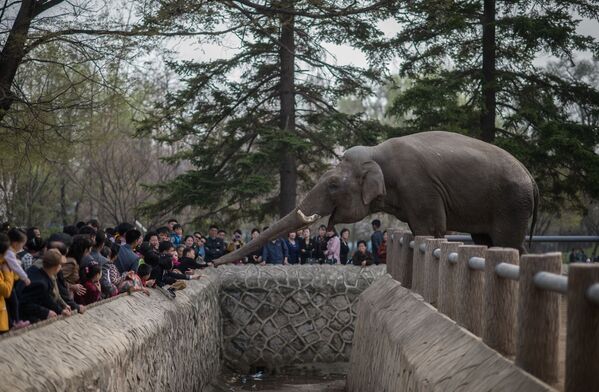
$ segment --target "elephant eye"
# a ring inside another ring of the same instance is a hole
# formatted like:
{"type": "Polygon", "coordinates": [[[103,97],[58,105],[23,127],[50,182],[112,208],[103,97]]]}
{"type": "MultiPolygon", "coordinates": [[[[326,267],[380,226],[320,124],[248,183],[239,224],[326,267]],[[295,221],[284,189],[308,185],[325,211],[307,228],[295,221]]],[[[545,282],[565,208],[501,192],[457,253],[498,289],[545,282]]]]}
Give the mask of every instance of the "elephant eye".
{"type": "Polygon", "coordinates": [[[340,188],[338,183],[334,182],[333,182],[329,184],[329,191],[332,192],[337,192],[339,189],[340,188]]]}

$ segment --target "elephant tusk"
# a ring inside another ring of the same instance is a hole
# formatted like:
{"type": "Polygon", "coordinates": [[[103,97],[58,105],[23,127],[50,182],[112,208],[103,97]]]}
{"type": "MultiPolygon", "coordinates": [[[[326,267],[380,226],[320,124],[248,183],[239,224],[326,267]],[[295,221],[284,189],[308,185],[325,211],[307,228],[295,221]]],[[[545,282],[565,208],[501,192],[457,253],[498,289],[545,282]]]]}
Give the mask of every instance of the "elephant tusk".
{"type": "Polygon", "coordinates": [[[306,216],[299,208],[297,211],[297,213],[302,221],[305,223],[312,223],[316,221],[321,218],[321,216],[317,214],[314,214],[310,216],[306,216]]]}

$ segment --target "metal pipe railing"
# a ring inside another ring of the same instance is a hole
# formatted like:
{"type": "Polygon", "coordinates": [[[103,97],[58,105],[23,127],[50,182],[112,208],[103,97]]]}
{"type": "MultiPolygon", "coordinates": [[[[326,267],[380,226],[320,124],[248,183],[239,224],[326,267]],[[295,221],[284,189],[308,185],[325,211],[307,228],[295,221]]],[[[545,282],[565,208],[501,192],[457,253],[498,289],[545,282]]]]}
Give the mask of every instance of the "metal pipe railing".
{"type": "Polygon", "coordinates": [[[471,257],[468,261],[468,265],[471,269],[475,270],[484,271],[485,267],[485,259],[481,257],[471,257]]]}
{"type": "Polygon", "coordinates": [[[586,294],[587,299],[592,302],[599,305],[599,283],[594,283],[587,289],[585,294],[586,294]]]}
{"type": "Polygon", "coordinates": [[[501,277],[507,279],[518,281],[520,272],[520,267],[516,265],[502,262],[495,266],[495,270],[496,274],[501,277]]]}

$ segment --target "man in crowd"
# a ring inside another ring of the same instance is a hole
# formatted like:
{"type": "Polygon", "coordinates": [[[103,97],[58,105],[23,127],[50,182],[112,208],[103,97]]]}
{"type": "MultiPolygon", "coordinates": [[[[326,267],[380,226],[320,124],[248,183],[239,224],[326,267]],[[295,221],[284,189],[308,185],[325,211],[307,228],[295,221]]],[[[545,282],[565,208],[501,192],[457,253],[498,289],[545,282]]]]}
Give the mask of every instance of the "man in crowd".
{"type": "Polygon", "coordinates": [[[383,241],[383,233],[380,231],[381,223],[379,219],[376,219],[372,221],[373,234],[371,236],[371,244],[373,260],[375,264],[379,263],[378,251],[383,241]]]}
{"type": "Polygon", "coordinates": [[[314,237],[313,242],[313,250],[312,257],[316,259],[321,263],[323,263],[325,259],[325,254],[327,247],[327,243],[328,241],[326,237],[326,225],[321,225],[318,230],[318,235],[314,237]]]}
{"type": "Polygon", "coordinates": [[[139,256],[135,253],[135,249],[140,245],[142,238],[141,232],[136,229],[128,230],[125,235],[126,244],[120,247],[115,264],[121,274],[130,271],[137,271],[139,263],[139,256]]]}
{"type": "Polygon", "coordinates": [[[173,225],[173,230],[170,235],[170,240],[176,248],[178,246],[182,243],[183,239],[183,230],[182,225],[181,225],[177,223],[173,225]]]}
{"type": "Polygon", "coordinates": [[[287,265],[289,253],[288,252],[288,248],[284,240],[277,238],[265,244],[262,250],[262,265],[267,264],[282,264],[287,265]]]}
{"type": "Polygon", "coordinates": [[[215,225],[211,225],[209,229],[209,235],[206,241],[205,246],[205,251],[206,255],[205,260],[208,264],[209,263],[225,254],[225,244],[222,238],[218,236],[219,228],[215,225]]]}

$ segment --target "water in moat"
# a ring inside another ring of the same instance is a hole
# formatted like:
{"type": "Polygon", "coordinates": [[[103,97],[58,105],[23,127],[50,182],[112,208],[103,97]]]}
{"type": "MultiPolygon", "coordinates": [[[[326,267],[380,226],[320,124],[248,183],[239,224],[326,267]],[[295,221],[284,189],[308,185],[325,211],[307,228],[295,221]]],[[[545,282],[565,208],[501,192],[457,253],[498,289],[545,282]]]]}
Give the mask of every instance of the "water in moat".
{"type": "Polygon", "coordinates": [[[214,392],[240,392],[244,391],[283,392],[341,392],[345,390],[345,380],[346,376],[341,368],[325,369],[323,371],[294,371],[282,373],[269,373],[263,370],[257,370],[252,373],[247,375],[231,372],[223,372],[219,377],[214,388],[214,392]]]}

